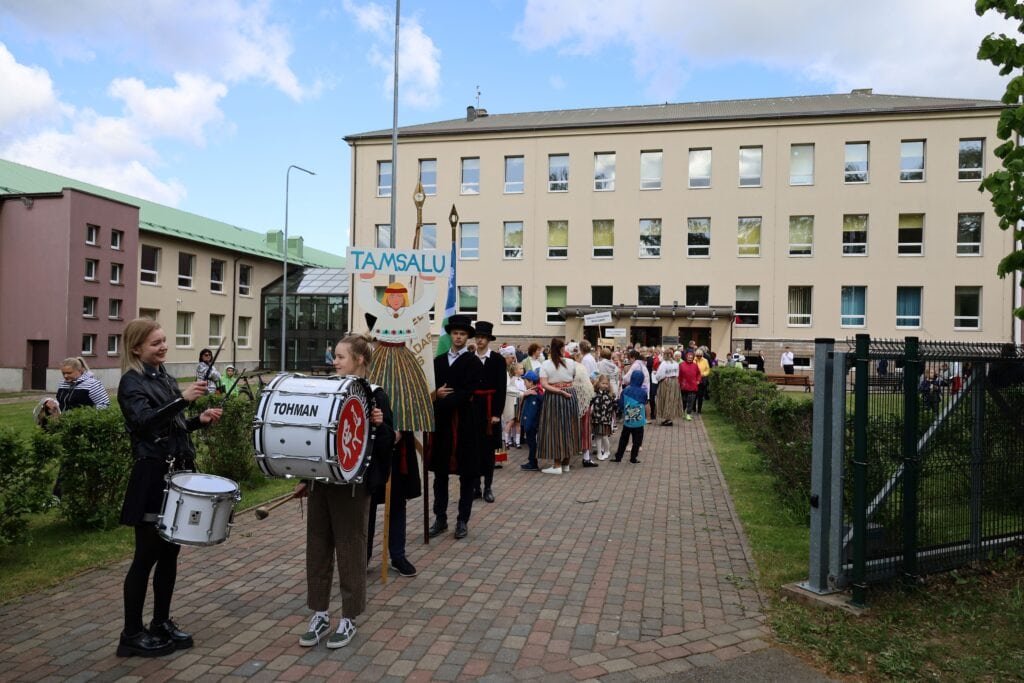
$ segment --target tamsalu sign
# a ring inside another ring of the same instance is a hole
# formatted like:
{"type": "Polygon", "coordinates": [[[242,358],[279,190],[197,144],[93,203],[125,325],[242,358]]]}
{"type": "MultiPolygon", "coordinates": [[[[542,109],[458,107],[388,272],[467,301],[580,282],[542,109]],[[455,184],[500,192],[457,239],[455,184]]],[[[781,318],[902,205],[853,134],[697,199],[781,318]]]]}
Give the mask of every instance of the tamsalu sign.
{"type": "Polygon", "coordinates": [[[585,326],[595,326],[605,324],[612,324],[612,315],[610,311],[604,311],[595,313],[588,314],[583,317],[585,326]]]}
{"type": "Polygon", "coordinates": [[[347,259],[347,271],[351,274],[367,274],[380,273],[413,276],[446,277],[448,273],[448,253],[437,250],[400,250],[394,249],[353,247],[348,250],[347,259]]]}

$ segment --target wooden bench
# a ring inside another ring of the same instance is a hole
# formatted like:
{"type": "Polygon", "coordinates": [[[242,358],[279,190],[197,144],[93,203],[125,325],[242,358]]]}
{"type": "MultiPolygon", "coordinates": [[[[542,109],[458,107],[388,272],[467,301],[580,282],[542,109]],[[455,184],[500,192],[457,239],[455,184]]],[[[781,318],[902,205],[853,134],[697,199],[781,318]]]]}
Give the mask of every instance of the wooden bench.
{"type": "Polygon", "coordinates": [[[813,384],[811,376],[803,374],[776,374],[765,374],[765,378],[769,381],[777,385],[784,386],[800,386],[804,387],[806,393],[811,392],[813,384]]]}
{"type": "Polygon", "coordinates": [[[888,374],[886,375],[869,375],[868,382],[869,392],[874,393],[898,393],[902,390],[903,376],[894,374],[888,374]]]}

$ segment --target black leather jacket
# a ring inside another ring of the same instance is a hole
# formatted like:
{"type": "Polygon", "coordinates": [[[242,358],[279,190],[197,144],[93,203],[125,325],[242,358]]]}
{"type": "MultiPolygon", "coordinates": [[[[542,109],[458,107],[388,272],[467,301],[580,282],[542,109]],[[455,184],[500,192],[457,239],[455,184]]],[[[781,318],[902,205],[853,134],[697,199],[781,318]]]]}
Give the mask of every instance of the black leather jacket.
{"type": "Polygon", "coordinates": [[[198,417],[186,420],[183,413],[188,404],[182,397],[177,382],[160,368],[144,365],[144,374],[131,369],[122,376],[118,389],[118,401],[130,436],[133,454],[136,459],[149,458],[165,460],[172,456],[177,459],[176,468],[194,469],[195,451],[188,433],[202,427],[198,417]]]}

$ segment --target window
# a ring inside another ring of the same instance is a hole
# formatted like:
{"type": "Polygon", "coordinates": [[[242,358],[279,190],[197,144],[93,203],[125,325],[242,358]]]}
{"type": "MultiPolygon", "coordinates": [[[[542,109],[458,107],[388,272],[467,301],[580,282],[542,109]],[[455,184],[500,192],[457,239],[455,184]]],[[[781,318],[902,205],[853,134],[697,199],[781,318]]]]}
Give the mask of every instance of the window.
{"type": "Polygon", "coordinates": [[[812,287],[808,286],[790,286],[788,289],[788,326],[810,326],[812,322],[812,287]]]}
{"type": "Polygon", "coordinates": [[[428,196],[435,196],[437,192],[437,163],[436,159],[421,159],[419,162],[419,181],[422,186],[424,194],[428,196]]]}
{"type": "Polygon", "coordinates": [[[480,193],[480,161],[478,157],[470,157],[461,159],[461,178],[460,193],[464,195],[475,195],[480,193]]]}
{"type": "Polygon", "coordinates": [[[738,234],[737,239],[738,251],[738,255],[742,257],[755,257],[760,256],[760,250],[762,222],[761,217],[740,217],[738,220],[738,234]]]}
{"type": "Polygon", "coordinates": [[[178,284],[178,288],[193,288],[193,276],[195,264],[195,255],[179,252],[179,261],[178,284]]]}
{"type": "Polygon", "coordinates": [[[224,289],[224,273],[226,264],[225,260],[211,259],[210,278],[210,288],[211,292],[223,293],[224,289]]]}
{"type": "Polygon", "coordinates": [[[639,232],[640,230],[640,241],[639,254],[640,258],[660,258],[661,252],[661,246],[662,226],[660,217],[653,219],[640,219],[639,232]]]}
{"type": "Polygon", "coordinates": [[[981,255],[982,227],[982,213],[964,213],[958,215],[957,238],[956,252],[958,256],[963,255],[981,255]]]}
{"type": "Polygon", "coordinates": [[[250,296],[252,281],[252,266],[241,264],[238,271],[238,293],[242,296],[250,296]]]}
{"type": "Polygon", "coordinates": [[[82,344],[81,355],[86,356],[94,356],[96,336],[95,334],[86,334],[82,336],[82,344]]]}
{"type": "Polygon", "coordinates": [[[503,225],[503,237],[504,259],[519,260],[523,258],[523,222],[519,221],[506,221],[503,225]]]}
{"type": "Polygon", "coordinates": [[[896,292],[897,296],[896,307],[896,328],[921,328],[921,311],[922,287],[905,287],[897,287],[896,292]]]}
{"type": "Polygon", "coordinates": [[[920,140],[901,141],[900,160],[900,182],[919,182],[925,180],[925,140],[920,140]]]}
{"type": "Polygon", "coordinates": [[[843,238],[842,255],[866,255],[867,243],[868,216],[864,214],[858,214],[854,215],[848,214],[843,216],[843,238]]]}
{"type": "Polygon", "coordinates": [[[551,324],[562,324],[564,320],[558,311],[567,305],[567,287],[563,286],[547,286],[545,303],[546,305],[546,323],[551,324]]]}
{"type": "Polygon", "coordinates": [[[390,197],[392,190],[392,161],[377,161],[377,186],[376,195],[379,197],[390,197]]]}
{"type": "Polygon", "coordinates": [[[150,284],[157,284],[160,261],[161,249],[147,245],[142,245],[140,257],[140,282],[150,284]]]}
{"type": "Polygon", "coordinates": [[[108,335],[107,351],[107,355],[114,356],[118,355],[119,351],[120,339],[120,335],[108,335]]]}
{"type": "Polygon", "coordinates": [[[663,163],[663,152],[659,150],[657,151],[647,151],[641,152],[640,163],[640,190],[660,190],[662,187],[663,163]]]}
{"type": "Polygon", "coordinates": [[[100,240],[100,227],[92,224],[87,224],[86,229],[86,244],[91,245],[98,245],[100,240]]]}
{"type": "Polygon", "coordinates": [[[569,188],[569,155],[549,155],[548,188],[549,192],[567,192],[569,188]]]}
{"type": "Polygon", "coordinates": [[[108,318],[114,320],[118,320],[122,319],[122,299],[111,298],[108,302],[108,318]]]}
{"type": "Polygon", "coordinates": [[[710,252],[711,227],[709,217],[687,218],[687,257],[710,257],[710,252]]]}
{"type": "Polygon", "coordinates": [[[841,289],[841,318],[840,322],[842,327],[864,327],[866,318],[866,287],[862,286],[843,286],[841,289]]]}
{"type": "Polygon", "coordinates": [[[789,221],[789,256],[813,256],[813,248],[814,216],[790,216],[789,221]]]}
{"type": "Polygon", "coordinates": [[[915,255],[919,256],[923,254],[923,224],[924,214],[900,214],[898,218],[898,246],[897,251],[898,255],[915,255]]]}
{"type": "Polygon", "coordinates": [[[638,285],[638,306],[660,306],[660,285],[638,285]]]}
{"type": "Polygon", "coordinates": [[[478,310],[478,286],[458,286],[457,307],[457,312],[469,316],[475,323],[478,310]]]}
{"type": "Polygon", "coordinates": [[[239,317],[237,331],[237,343],[240,348],[250,348],[251,344],[250,334],[252,317],[239,317]]]}
{"type": "Polygon", "coordinates": [[[524,157],[520,156],[505,156],[505,172],[504,193],[524,193],[524,157]]]}
{"type": "Polygon", "coordinates": [[[615,153],[596,153],[594,156],[594,191],[612,191],[615,189],[616,157],[615,153]]]}
{"type": "Polygon", "coordinates": [[[868,182],[869,176],[869,143],[846,143],[845,147],[844,170],[844,182],[849,183],[864,183],[868,182]]]}
{"type": "Polygon", "coordinates": [[[459,256],[460,260],[475,260],[479,258],[479,223],[460,223],[459,256]]]}
{"type": "Polygon", "coordinates": [[[591,285],[591,306],[607,306],[609,307],[613,305],[613,287],[610,285],[591,285]]]}
{"type": "Polygon", "coordinates": [[[739,326],[755,326],[759,325],[759,286],[755,285],[751,286],[741,286],[736,286],[735,324],[739,326]]]}
{"type": "Polygon", "coordinates": [[[88,318],[96,318],[96,309],[98,301],[97,297],[87,296],[83,298],[83,317],[88,318]]]}
{"type": "Polygon", "coordinates": [[[704,307],[709,306],[709,285],[687,285],[685,291],[685,305],[688,306],[704,307]]]}
{"type": "Polygon", "coordinates": [[[391,228],[390,224],[375,224],[376,246],[378,248],[393,248],[393,244],[391,228]]]}
{"type": "Polygon", "coordinates": [[[209,320],[209,329],[208,346],[215,347],[219,345],[223,339],[224,315],[216,314],[211,314],[209,320]]]}
{"type": "Polygon", "coordinates": [[[592,254],[593,258],[612,258],[614,255],[614,220],[606,219],[601,220],[594,220],[592,224],[592,235],[593,239],[592,254]]]}
{"type": "Polygon", "coordinates": [[[522,321],[522,286],[502,286],[502,322],[506,324],[520,324],[522,321]]]}
{"type": "Polygon", "coordinates": [[[961,139],[959,143],[958,166],[958,180],[979,180],[983,177],[984,161],[984,139],[961,139]]]}
{"type": "Polygon", "coordinates": [[[436,224],[430,223],[421,225],[421,229],[420,240],[421,238],[420,248],[425,249],[435,249],[437,246],[437,228],[436,224]]]}
{"type": "Polygon", "coordinates": [[[145,319],[156,321],[158,320],[159,313],[159,309],[139,308],[139,317],[145,319]]]}
{"type": "Polygon", "coordinates": [[[711,186],[711,172],[712,164],[711,149],[689,149],[689,155],[688,182],[690,188],[705,188],[711,186]]]}
{"type": "Polygon", "coordinates": [[[122,250],[123,238],[124,234],[123,231],[117,230],[111,230],[111,249],[116,250],[122,250]]]}
{"type": "Polygon", "coordinates": [[[761,146],[754,147],[741,147],[739,150],[739,185],[742,187],[754,187],[761,186],[762,182],[762,162],[763,150],[761,146]]]}
{"type": "Polygon", "coordinates": [[[95,281],[97,278],[98,261],[93,259],[86,259],[85,263],[84,280],[95,281]]]}
{"type": "Polygon", "coordinates": [[[981,325],[981,287],[975,286],[965,286],[963,287],[955,287],[954,316],[954,329],[980,329],[981,325]]]}
{"type": "Polygon", "coordinates": [[[124,265],[120,263],[111,263],[110,284],[123,284],[123,275],[124,265]]]}
{"type": "Polygon", "coordinates": [[[192,347],[192,325],[194,313],[190,312],[178,312],[176,318],[176,332],[175,343],[177,347],[192,347]]]}
{"type": "Polygon", "coordinates": [[[791,144],[790,161],[790,185],[813,185],[814,181],[814,144],[791,144]]]}
{"type": "Polygon", "coordinates": [[[562,220],[548,221],[547,259],[565,259],[568,255],[568,221],[562,220]]]}

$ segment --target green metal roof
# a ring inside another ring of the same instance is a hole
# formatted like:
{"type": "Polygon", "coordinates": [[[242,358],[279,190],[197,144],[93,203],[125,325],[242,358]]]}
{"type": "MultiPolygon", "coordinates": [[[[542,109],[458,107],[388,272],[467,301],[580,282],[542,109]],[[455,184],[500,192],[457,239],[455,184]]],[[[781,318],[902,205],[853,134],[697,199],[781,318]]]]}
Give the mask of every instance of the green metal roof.
{"type": "MultiPolygon", "coordinates": [[[[9,161],[0,159],[0,194],[27,194],[59,192],[64,188],[71,188],[139,207],[140,230],[197,242],[279,261],[282,257],[280,249],[267,234],[256,232],[125,194],[9,161]]],[[[340,268],[345,268],[345,257],[304,246],[302,256],[298,257],[290,250],[289,260],[301,265],[340,268]]]]}

